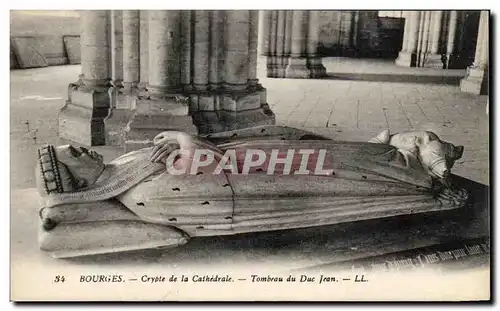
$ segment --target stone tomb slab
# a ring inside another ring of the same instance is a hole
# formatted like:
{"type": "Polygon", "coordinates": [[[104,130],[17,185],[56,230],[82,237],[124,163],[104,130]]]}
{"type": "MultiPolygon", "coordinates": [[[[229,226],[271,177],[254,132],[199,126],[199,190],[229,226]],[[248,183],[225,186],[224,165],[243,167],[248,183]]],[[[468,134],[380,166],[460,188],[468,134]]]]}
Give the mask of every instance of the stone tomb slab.
{"type": "Polygon", "coordinates": [[[47,59],[45,57],[42,52],[41,46],[39,42],[36,37],[12,37],[12,45],[20,68],[28,68],[47,67],[48,65],[47,59]]]}
{"type": "Polygon", "coordinates": [[[80,64],[81,62],[81,53],[80,40],[80,36],[63,36],[63,39],[64,45],[67,55],[69,62],[69,64],[80,64]]]}

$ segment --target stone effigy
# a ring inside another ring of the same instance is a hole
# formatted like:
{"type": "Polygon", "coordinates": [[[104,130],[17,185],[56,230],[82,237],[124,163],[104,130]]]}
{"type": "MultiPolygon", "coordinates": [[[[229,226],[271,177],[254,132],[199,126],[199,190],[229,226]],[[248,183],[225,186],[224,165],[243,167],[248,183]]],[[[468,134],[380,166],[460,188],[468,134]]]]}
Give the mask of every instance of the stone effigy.
{"type": "Polygon", "coordinates": [[[462,208],[469,203],[467,190],[456,187],[451,181],[450,172],[456,160],[462,157],[463,148],[441,140],[434,133],[425,131],[391,134],[386,130],[368,142],[337,141],[302,130],[277,126],[263,126],[253,128],[219,133],[197,137],[181,132],[164,132],[157,135],[153,146],[128,153],[106,164],[96,152],[70,146],[45,146],[38,151],[37,183],[42,202],[40,213],[40,248],[55,257],[71,257],[161,247],[172,247],[187,243],[190,237],[221,235],[310,227],[400,215],[462,208]]]}

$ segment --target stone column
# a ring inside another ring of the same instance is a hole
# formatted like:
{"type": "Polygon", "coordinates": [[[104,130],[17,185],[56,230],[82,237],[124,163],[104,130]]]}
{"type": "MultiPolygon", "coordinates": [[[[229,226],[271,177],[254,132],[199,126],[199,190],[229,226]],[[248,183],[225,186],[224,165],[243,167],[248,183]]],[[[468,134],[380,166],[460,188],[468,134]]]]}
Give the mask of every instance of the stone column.
{"type": "Polygon", "coordinates": [[[317,51],[319,39],[319,11],[309,11],[309,18],[307,38],[307,45],[306,50],[308,61],[308,66],[310,73],[310,78],[320,78],[326,76],[326,69],[322,63],[322,59],[318,56],[317,51]]]}
{"type": "Polygon", "coordinates": [[[181,71],[180,82],[183,90],[187,91],[192,89],[191,79],[192,65],[191,61],[192,59],[192,54],[191,50],[192,46],[192,38],[194,34],[192,22],[194,17],[192,11],[187,10],[181,12],[181,26],[180,26],[182,35],[180,45],[180,51],[181,55],[180,64],[181,71]]]}
{"type": "MultiPolygon", "coordinates": [[[[111,82],[113,86],[117,89],[122,88],[123,76],[123,37],[122,20],[122,16],[123,12],[120,10],[113,10],[109,11],[110,17],[110,40],[111,51],[110,55],[111,61],[111,82]]],[[[115,100],[112,98],[112,107],[114,107],[115,100]]]]}
{"type": "Polygon", "coordinates": [[[249,16],[249,36],[248,61],[249,65],[248,70],[248,82],[249,86],[253,86],[258,85],[257,72],[257,66],[256,66],[258,59],[258,40],[259,18],[259,12],[252,10],[249,16]],[[255,66],[252,65],[255,64],[255,66]]]}
{"type": "Polygon", "coordinates": [[[208,88],[209,80],[210,52],[210,13],[207,11],[194,11],[194,51],[193,58],[194,56],[193,69],[193,85],[196,90],[205,90],[208,88]]]}
{"type": "Polygon", "coordinates": [[[179,79],[180,69],[179,47],[180,37],[180,12],[172,10],[154,10],[149,12],[149,79],[147,88],[151,96],[162,98],[165,93],[174,91],[179,91],[180,87],[179,79]]]}
{"type": "MultiPolygon", "coordinates": [[[[177,130],[193,134],[210,133],[275,123],[275,117],[267,103],[266,91],[257,78],[258,11],[157,11],[129,11],[119,12],[89,11],[83,15],[82,54],[82,74],[78,83],[71,84],[68,103],[62,110],[59,119],[61,136],[84,143],[118,145],[123,146],[125,152],[152,145],[153,138],[162,131],[177,130]],[[114,105],[110,107],[110,97],[115,98],[114,105]],[[115,87],[110,83],[112,76],[115,87]]],[[[291,48],[290,33],[291,24],[286,11],[281,28],[285,33],[280,49],[287,54],[291,48]]]]}
{"type": "Polygon", "coordinates": [[[309,16],[309,12],[304,10],[294,10],[292,15],[291,44],[291,51],[288,65],[286,69],[285,76],[287,78],[310,78],[310,72],[307,63],[307,40],[309,16]]]}
{"type": "Polygon", "coordinates": [[[403,46],[396,60],[396,65],[401,66],[410,67],[415,66],[416,56],[417,43],[419,38],[419,29],[421,17],[422,12],[418,11],[410,11],[406,13],[404,30],[403,46]]]}
{"type": "Polygon", "coordinates": [[[419,33],[419,47],[417,51],[417,58],[416,67],[423,67],[426,61],[426,57],[428,54],[429,48],[430,28],[432,11],[424,11],[421,26],[419,33]]]}
{"type": "Polygon", "coordinates": [[[188,98],[182,94],[181,71],[181,20],[181,12],[173,10],[154,10],[148,12],[149,23],[148,28],[148,84],[146,88],[147,92],[137,98],[134,113],[128,123],[125,132],[125,152],[152,145],[152,140],[159,132],[169,130],[177,130],[195,134],[198,132],[188,111],[188,98]]]}
{"type": "Polygon", "coordinates": [[[264,54],[266,55],[266,65],[267,77],[279,77],[278,70],[280,66],[281,62],[277,53],[277,40],[278,42],[277,33],[278,21],[279,11],[275,10],[264,11],[266,22],[270,22],[267,28],[269,32],[266,35],[268,44],[264,54]]]}
{"type": "Polygon", "coordinates": [[[267,56],[267,77],[290,78],[316,78],[326,76],[326,70],[322,63],[321,59],[317,54],[319,23],[319,11],[313,11],[296,10],[292,11],[271,11],[271,33],[269,37],[269,52],[267,56]]]}
{"type": "Polygon", "coordinates": [[[227,42],[225,54],[226,58],[224,71],[225,71],[224,87],[233,90],[243,90],[247,87],[248,77],[248,70],[249,66],[248,62],[249,44],[249,26],[250,14],[248,10],[240,10],[236,11],[226,11],[226,28],[227,42]]]}
{"type": "Polygon", "coordinates": [[[441,37],[442,31],[443,15],[444,17],[443,11],[431,11],[430,14],[430,22],[427,53],[425,55],[424,61],[421,67],[438,68],[444,68],[443,57],[442,58],[443,51],[441,48],[441,42],[445,40],[446,36],[443,38],[441,37]]]}
{"type": "MultiPolygon", "coordinates": [[[[208,74],[209,88],[195,88],[187,93],[190,97],[190,110],[199,132],[204,134],[268,124],[274,124],[276,118],[267,104],[266,90],[259,83],[257,76],[258,17],[258,11],[238,10],[240,11],[212,11],[208,14],[210,23],[199,28],[209,29],[209,35],[203,37],[203,46],[209,48],[197,53],[193,60],[194,65],[201,59],[201,64],[208,65],[208,70],[200,71],[208,74]]],[[[194,46],[195,52],[198,47],[194,46]]]]}
{"type": "Polygon", "coordinates": [[[458,14],[457,11],[450,11],[449,13],[448,30],[447,45],[446,52],[447,57],[446,58],[446,68],[449,68],[450,66],[453,62],[455,58],[456,57],[454,48],[455,46],[455,41],[457,25],[458,14]]]}
{"type": "Polygon", "coordinates": [[[268,56],[267,55],[269,47],[269,38],[271,19],[271,11],[267,10],[262,10],[257,14],[259,14],[258,35],[258,55],[268,56]]]}
{"type": "Polygon", "coordinates": [[[413,67],[447,68],[448,61],[453,53],[454,39],[456,35],[457,15],[457,11],[451,11],[447,12],[441,11],[407,11],[404,13],[405,19],[405,26],[403,46],[395,63],[400,66],[413,67]]]}
{"type": "Polygon", "coordinates": [[[105,120],[107,145],[122,146],[124,143],[124,130],[132,114],[132,111],[135,107],[135,102],[138,92],[137,85],[138,87],[140,76],[140,28],[140,12],[136,10],[124,10],[120,15],[120,28],[113,28],[113,33],[120,33],[122,41],[121,44],[123,48],[119,51],[113,50],[113,55],[119,55],[122,63],[122,83],[123,87],[117,88],[113,91],[113,96],[115,105],[111,108],[108,116],[105,120]]]}
{"type": "Polygon", "coordinates": [[[123,13],[123,83],[124,87],[127,91],[131,91],[136,88],[139,82],[140,74],[140,61],[139,63],[140,51],[139,45],[140,37],[140,32],[139,28],[140,18],[140,14],[138,10],[125,10],[123,13]]]}
{"type": "Polygon", "coordinates": [[[82,28],[81,39],[81,63],[82,73],[78,82],[69,85],[68,94],[68,99],[58,115],[58,131],[61,138],[70,140],[87,146],[104,145],[106,140],[105,135],[104,119],[108,114],[110,103],[109,89],[111,85],[110,42],[110,12],[105,10],[99,11],[83,11],[81,17],[82,28]]]}
{"type": "Polygon", "coordinates": [[[461,80],[460,85],[461,91],[479,95],[483,95],[488,94],[489,72],[489,11],[481,11],[478,33],[475,56],[474,64],[468,68],[466,76],[461,80]]]}
{"type": "Polygon", "coordinates": [[[140,61],[140,80],[138,88],[142,90],[145,90],[148,84],[149,76],[148,70],[149,66],[149,34],[148,30],[149,20],[149,11],[145,10],[140,12],[140,24],[139,39],[140,61]]]}
{"type": "Polygon", "coordinates": [[[275,74],[279,77],[285,76],[285,71],[288,64],[288,56],[291,50],[285,50],[285,43],[287,35],[286,33],[287,19],[287,12],[284,10],[277,11],[276,40],[275,49],[276,63],[275,74]]]}

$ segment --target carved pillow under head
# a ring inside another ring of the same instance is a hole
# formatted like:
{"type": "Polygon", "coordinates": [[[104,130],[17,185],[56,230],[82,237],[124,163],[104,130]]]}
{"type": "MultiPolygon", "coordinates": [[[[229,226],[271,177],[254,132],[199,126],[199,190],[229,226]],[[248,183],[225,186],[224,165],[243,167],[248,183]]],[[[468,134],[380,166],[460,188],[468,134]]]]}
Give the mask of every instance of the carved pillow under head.
{"type": "Polygon", "coordinates": [[[38,159],[36,169],[37,190],[43,195],[47,195],[53,192],[57,193],[72,192],[84,189],[91,186],[96,181],[103,171],[105,166],[100,155],[92,151],[82,148],[77,149],[70,145],[60,146],[56,147],[48,145],[38,149],[38,159]]]}

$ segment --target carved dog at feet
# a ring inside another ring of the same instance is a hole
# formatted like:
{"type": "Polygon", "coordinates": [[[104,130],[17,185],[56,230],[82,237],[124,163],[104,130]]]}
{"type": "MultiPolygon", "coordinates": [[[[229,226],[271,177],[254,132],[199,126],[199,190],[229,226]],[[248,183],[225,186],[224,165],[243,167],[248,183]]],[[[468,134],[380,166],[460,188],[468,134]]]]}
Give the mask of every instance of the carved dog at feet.
{"type": "Polygon", "coordinates": [[[388,144],[397,148],[407,156],[409,161],[415,161],[410,158],[416,158],[423,166],[427,170],[429,174],[439,179],[446,180],[455,162],[462,157],[464,149],[463,146],[455,146],[451,143],[442,141],[435,133],[428,131],[409,132],[393,134],[391,135],[389,130],[385,130],[369,142],[388,144]]]}

